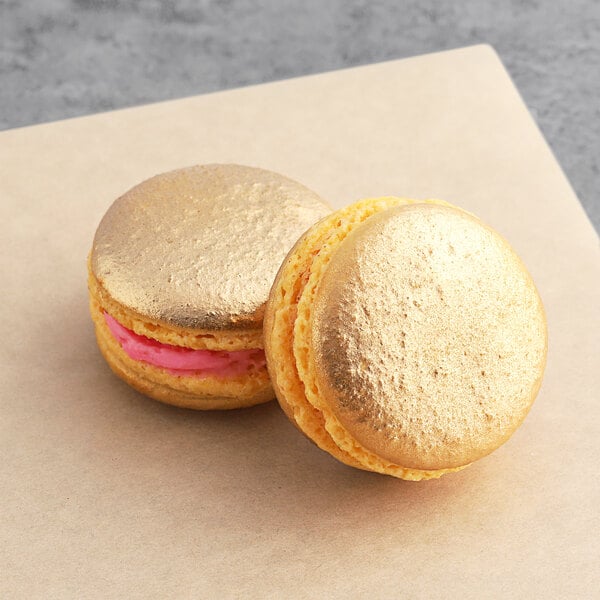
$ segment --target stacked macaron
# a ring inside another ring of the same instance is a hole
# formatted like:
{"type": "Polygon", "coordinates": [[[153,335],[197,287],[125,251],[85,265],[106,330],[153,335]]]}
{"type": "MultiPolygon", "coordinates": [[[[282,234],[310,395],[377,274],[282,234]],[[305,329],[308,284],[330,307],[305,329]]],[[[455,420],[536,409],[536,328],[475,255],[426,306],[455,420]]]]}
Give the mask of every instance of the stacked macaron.
{"type": "Polygon", "coordinates": [[[390,197],[364,200],[333,213],[317,195],[296,182],[264,170],[234,165],[207,165],[162,174],[132,189],[113,204],[98,227],[89,261],[90,304],[100,349],[116,374],[148,396],[180,406],[203,409],[250,406],[276,397],[291,422],[320,447],[347,465],[407,479],[430,479],[461,469],[502,445],[524,420],[541,385],[546,358],[547,336],[544,310],[533,281],[517,255],[500,235],[469,213],[439,200],[417,201],[390,197]]]}
{"type": "Polygon", "coordinates": [[[280,263],[299,235],[331,210],[316,194],[295,181],[269,171],[237,165],[204,165],[167,172],[140,183],[113,203],[97,229],[89,259],[90,306],[99,347],[114,372],[139,391],[163,402],[196,409],[223,409],[254,405],[274,398],[263,351],[262,318],[269,290],[280,263]]]}

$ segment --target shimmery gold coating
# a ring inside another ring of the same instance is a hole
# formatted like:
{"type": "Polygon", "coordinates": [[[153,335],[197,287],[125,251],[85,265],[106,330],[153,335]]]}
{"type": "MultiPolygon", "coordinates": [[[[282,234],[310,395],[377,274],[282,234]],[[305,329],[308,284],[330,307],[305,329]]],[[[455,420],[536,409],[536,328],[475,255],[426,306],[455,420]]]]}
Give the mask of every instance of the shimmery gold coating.
{"type": "Polygon", "coordinates": [[[268,292],[279,265],[294,242],[307,228],[330,211],[326,204],[314,193],[295,181],[265,170],[237,165],[205,165],[182,169],[159,175],[139,184],[114,202],[102,220],[96,233],[91,254],[91,271],[103,293],[128,310],[155,323],[202,331],[260,329],[268,292]]]}
{"type": "Polygon", "coordinates": [[[322,448],[345,463],[407,479],[432,478],[461,468],[502,444],[525,417],[539,388],[546,358],[546,332],[544,311],[530,276],[505,240],[470,214],[439,202],[417,203],[395,199],[375,199],[338,211],[311,229],[287,256],[274,285],[265,316],[265,345],[271,377],[279,400],[289,417],[322,448]]]}
{"type": "Polygon", "coordinates": [[[341,423],[360,443],[387,460],[417,469],[437,469],[462,466],[484,456],[505,441],[523,420],[540,385],[546,357],[546,328],[543,310],[536,289],[518,257],[498,234],[469,214],[450,207],[427,205],[415,205],[391,209],[373,217],[350,234],[337,250],[321,280],[313,308],[312,339],[318,384],[341,423]]]}

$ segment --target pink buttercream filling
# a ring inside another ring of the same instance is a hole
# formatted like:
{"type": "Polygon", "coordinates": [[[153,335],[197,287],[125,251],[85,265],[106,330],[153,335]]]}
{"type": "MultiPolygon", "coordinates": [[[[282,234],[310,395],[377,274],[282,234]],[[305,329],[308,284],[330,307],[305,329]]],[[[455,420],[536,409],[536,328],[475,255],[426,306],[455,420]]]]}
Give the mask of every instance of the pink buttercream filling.
{"type": "Polygon", "coordinates": [[[112,334],[129,357],[134,360],[142,361],[167,370],[172,374],[180,376],[186,376],[205,377],[210,375],[220,377],[233,377],[246,372],[264,367],[266,363],[264,351],[260,349],[255,349],[235,351],[218,351],[193,349],[166,344],[138,334],[126,328],[104,311],[104,318],[112,334]]]}

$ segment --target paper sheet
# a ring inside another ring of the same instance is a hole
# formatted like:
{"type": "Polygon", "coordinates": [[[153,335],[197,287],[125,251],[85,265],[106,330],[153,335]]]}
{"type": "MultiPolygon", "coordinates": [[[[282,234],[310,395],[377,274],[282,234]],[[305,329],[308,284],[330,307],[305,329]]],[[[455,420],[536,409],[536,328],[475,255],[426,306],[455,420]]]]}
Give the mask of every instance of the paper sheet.
{"type": "Polygon", "coordinates": [[[485,45],[181,100],[0,133],[0,272],[2,277],[0,393],[0,596],[4,598],[590,598],[600,596],[600,491],[596,464],[600,451],[600,339],[600,251],[597,237],[561,171],[494,52],[485,45]],[[429,482],[413,483],[347,468],[313,446],[290,425],[275,403],[237,412],[200,413],[167,407],[140,395],[114,377],[97,351],[87,307],[86,258],[99,218],[118,195],[152,174],[204,162],[239,162],[279,171],[308,185],[338,207],[363,197],[383,195],[442,198],[476,213],[509,239],[533,274],[547,309],[551,342],[544,387],[524,424],[504,447],[462,472],[429,482]]]}

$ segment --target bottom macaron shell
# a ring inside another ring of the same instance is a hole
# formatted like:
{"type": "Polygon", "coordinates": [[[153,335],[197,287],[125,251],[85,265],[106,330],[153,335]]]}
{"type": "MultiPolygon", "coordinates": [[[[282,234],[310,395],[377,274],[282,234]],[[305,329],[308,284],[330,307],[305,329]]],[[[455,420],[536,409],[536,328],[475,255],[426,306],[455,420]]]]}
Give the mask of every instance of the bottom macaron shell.
{"type": "Polygon", "coordinates": [[[97,342],[102,354],[114,373],[138,391],[156,400],[172,405],[199,410],[231,409],[248,407],[273,400],[274,394],[266,368],[225,379],[212,376],[194,377],[173,375],[166,370],[141,361],[133,360],[126,354],[112,334],[106,323],[100,306],[92,299],[90,303],[90,309],[95,326],[97,342]]]}

